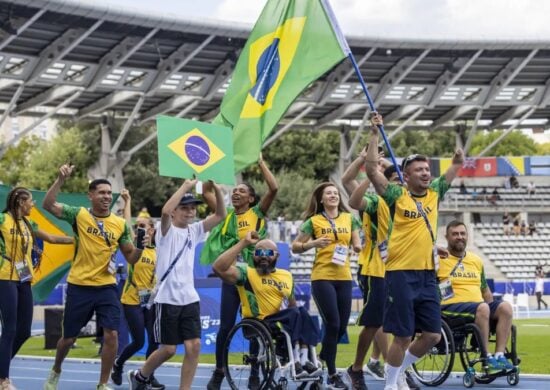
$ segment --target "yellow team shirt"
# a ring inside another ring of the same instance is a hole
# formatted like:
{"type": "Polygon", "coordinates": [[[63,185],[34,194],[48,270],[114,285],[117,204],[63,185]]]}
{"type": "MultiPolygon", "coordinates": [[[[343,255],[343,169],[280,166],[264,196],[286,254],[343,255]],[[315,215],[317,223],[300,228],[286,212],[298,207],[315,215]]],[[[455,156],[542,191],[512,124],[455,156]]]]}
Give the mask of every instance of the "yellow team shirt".
{"type": "Polygon", "coordinates": [[[316,248],[315,259],[311,275],[311,280],[352,280],[349,259],[349,252],[344,266],[340,266],[332,262],[333,254],[337,244],[342,246],[349,247],[351,242],[352,231],[361,229],[361,224],[350,213],[342,212],[333,220],[336,231],[336,236],[329,221],[323,214],[317,214],[311,217],[304,222],[301,227],[302,232],[309,235],[314,239],[325,237],[331,239],[332,242],[325,248],[316,248]]]}
{"type": "Polygon", "coordinates": [[[273,272],[267,275],[259,275],[254,267],[246,266],[237,266],[239,273],[238,279],[236,284],[242,306],[242,318],[256,318],[261,320],[268,316],[278,313],[282,308],[284,302],[294,298],[294,287],[293,278],[290,272],[286,270],[276,268],[273,272]]]}
{"type": "Polygon", "coordinates": [[[386,264],[386,271],[403,270],[434,270],[433,255],[434,242],[431,237],[430,232],[424,219],[418,211],[416,202],[420,202],[421,206],[429,221],[435,240],[437,235],[438,208],[439,202],[449,187],[443,175],[433,181],[424,196],[413,196],[404,188],[396,184],[389,184],[382,197],[385,201],[389,209],[392,227],[390,230],[388,246],[389,255],[386,264]]]}
{"type": "Polygon", "coordinates": [[[365,243],[359,255],[360,260],[362,258],[364,262],[361,269],[361,274],[363,275],[383,278],[385,274],[385,265],[381,257],[378,245],[388,239],[389,219],[389,210],[383,199],[376,195],[370,194],[366,194],[364,199],[367,203],[366,207],[362,212],[362,225],[365,238],[365,243]]]}
{"type": "Polygon", "coordinates": [[[451,275],[449,275],[460,259],[452,255],[444,259],[440,259],[440,267],[437,274],[439,280],[442,281],[450,278],[454,295],[453,297],[441,302],[444,305],[456,303],[474,302],[476,303],[484,301],[482,294],[482,290],[487,288],[487,284],[482,259],[475,254],[467,251],[465,256],[461,263],[451,275]]]}
{"type": "MultiPolygon", "coordinates": [[[[34,243],[32,233],[23,220],[19,220],[19,232],[16,226],[16,222],[9,212],[0,213],[0,280],[19,281],[19,276],[15,268],[15,263],[20,262],[25,262],[34,277],[34,272],[31,255],[34,243]]],[[[29,221],[33,231],[37,231],[38,227],[34,222],[29,221]]]]}
{"type": "Polygon", "coordinates": [[[240,214],[235,214],[237,221],[237,234],[239,239],[243,239],[249,231],[260,231],[264,227],[265,223],[264,215],[259,206],[257,205],[240,214]]]}
{"type": "Polygon", "coordinates": [[[143,251],[141,256],[137,263],[129,266],[128,280],[126,280],[121,298],[121,303],[128,305],[140,305],[138,290],[152,290],[156,284],[155,275],[156,251],[154,247],[146,247],[143,251]]]}
{"type": "Polygon", "coordinates": [[[116,284],[115,275],[109,272],[108,268],[111,257],[115,255],[119,245],[132,242],[130,233],[124,219],[111,213],[106,217],[94,217],[89,210],[83,207],[74,207],[63,204],[61,218],[71,224],[75,233],[76,253],[67,280],[71,284],[86,286],[100,286],[116,284]],[[98,224],[102,227],[109,240],[109,246],[99,228],[98,224]]]}

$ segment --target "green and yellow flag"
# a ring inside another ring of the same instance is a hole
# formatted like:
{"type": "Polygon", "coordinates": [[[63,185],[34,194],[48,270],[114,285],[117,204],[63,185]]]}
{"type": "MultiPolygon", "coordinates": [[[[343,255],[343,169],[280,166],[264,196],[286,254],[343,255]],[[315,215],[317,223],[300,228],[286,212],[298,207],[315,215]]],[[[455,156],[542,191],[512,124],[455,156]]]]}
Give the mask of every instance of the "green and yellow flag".
{"type": "Polygon", "coordinates": [[[233,131],[234,159],[236,172],[240,171],[257,160],[263,143],[294,100],[308,85],[320,77],[345,58],[351,52],[338,26],[327,0],[268,0],[239,58],[229,87],[222,102],[219,115],[214,119],[214,123],[231,127],[233,131]]]}
{"type": "Polygon", "coordinates": [[[234,185],[233,149],[231,129],[222,126],[189,120],[165,116],[158,116],[157,121],[157,130],[159,165],[159,175],[184,178],[190,178],[194,176],[201,180],[212,180],[218,183],[234,185]]]}
{"type": "MultiPolygon", "coordinates": [[[[42,251],[40,264],[35,270],[35,275],[32,284],[33,295],[35,302],[40,302],[46,299],[71,266],[71,262],[74,256],[74,245],[58,245],[52,244],[39,240],[35,245],[40,253],[42,251]]],[[[73,236],[72,227],[66,222],[56,218],[42,208],[42,202],[46,192],[32,190],[33,198],[36,202],[29,218],[37,224],[39,229],[51,234],[73,236]]],[[[57,198],[59,202],[74,206],[83,206],[89,204],[88,195],[79,193],[78,194],[60,193],[57,198]]],[[[0,203],[2,211],[6,204],[6,199],[11,187],[0,184],[0,203]]]]}

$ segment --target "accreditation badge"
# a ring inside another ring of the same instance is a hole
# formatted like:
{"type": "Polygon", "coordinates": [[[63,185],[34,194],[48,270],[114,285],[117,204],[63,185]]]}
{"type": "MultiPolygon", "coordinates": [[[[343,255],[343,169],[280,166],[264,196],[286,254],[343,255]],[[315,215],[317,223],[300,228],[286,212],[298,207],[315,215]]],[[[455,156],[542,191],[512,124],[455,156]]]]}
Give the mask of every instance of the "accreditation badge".
{"type": "Polygon", "coordinates": [[[331,262],[339,266],[344,266],[348,257],[348,246],[338,245],[338,243],[335,247],[332,258],[331,262]]]}
{"type": "Polygon", "coordinates": [[[378,245],[378,249],[381,259],[383,262],[385,264],[388,258],[388,251],[387,240],[386,240],[379,244],[378,245]]]}
{"type": "Polygon", "coordinates": [[[440,283],[439,284],[440,296],[441,294],[441,300],[444,301],[453,297],[454,297],[454,292],[452,286],[451,280],[450,279],[446,279],[440,283]]]}
{"type": "Polygon", "coordinates": [[[148,304],[151,297],[152,290],[150,289],[142,289],[138,290],[139,303],[141,307],[147,307],[147,303],[148,304]]]}
{"type": "Polygon", "coordinates": [[[116,257],[114,253],[112,253],[110,258],[108,268],[108,272],[113,275],[116,273],[116,257]]]}
{"type": "Polygon", "coordinates": [[[23,260],[19,262],[15,262],[15,268],[21,283],[29,281],[32,279],[32,275],[29,267],[28,266],[27,262],[23,260]]]}

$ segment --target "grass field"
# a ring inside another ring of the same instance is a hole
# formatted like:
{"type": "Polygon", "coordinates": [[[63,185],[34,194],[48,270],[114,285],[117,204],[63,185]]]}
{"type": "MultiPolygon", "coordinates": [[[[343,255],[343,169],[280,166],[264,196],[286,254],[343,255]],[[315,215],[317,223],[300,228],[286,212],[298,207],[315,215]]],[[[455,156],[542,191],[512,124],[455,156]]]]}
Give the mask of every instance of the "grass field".
{"type": "MultiPolygon", "coordinates": [[[[518,354],[521,360],[521,373],[550,374],[550,319],[528,319],[526,320],[516,320],[515,323],[518,329],[518,354]]],[[[349,326],[348,331],[350,344],[340,345],[338,349],[337,362],[337,367],[346,367],[354,360],[356,342],[360,328],[356,326],[349,326]]],[[[19,354],[24,355],[47,356],[55,356],[55,350],[44,350],[44,338],[40,336],[30,338],[22,348],[19,354]]],[[[78,339],[77,347],[70,352],[69,357],[80,358],[92,358],[97,357],[97,347],[92,338],[78,339]]],[[[201,354],[200,363],[214,363],[215,359],[213,354],[201,354]]],[[[463,370],[458,358],[455,362],[454,370],[459,371],[463,370]]],[[[182,356],[176,356],[170,361],[177,362],[182,362],[182,356]]],[[[135,357],[136,360],[143,360],[143,357],[135,357]]]]}

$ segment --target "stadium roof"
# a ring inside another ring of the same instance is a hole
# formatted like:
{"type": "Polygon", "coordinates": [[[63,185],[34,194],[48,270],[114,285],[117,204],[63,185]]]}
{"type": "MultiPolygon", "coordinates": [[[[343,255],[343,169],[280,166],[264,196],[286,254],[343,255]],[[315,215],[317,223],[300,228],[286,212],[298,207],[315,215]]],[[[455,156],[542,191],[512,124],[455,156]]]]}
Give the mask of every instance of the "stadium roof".
{"type": "MultiPolygon", "coordinates": [[[[125,120],[123,134],[133,125],[151,121],[158,114],[191,117],[208,121],[216,115],[237,58],[251,29],[250,25],[197,20],[131,12],[115,7],[100,7],[73,1],[53,0],[0,0],[0,124],[10,115],[29,115],[38,117],[32,125],[20,132],[20,137],[48,117],[98,118],[107,111],[125,120]]],[[[384,115],[387,127],[398,132],[406,128],[425,129],[454,128],[458,123],[480,128],[545,127],[550,114],[550,41],[424,41],[372,39],[365,37],[347,37],[379,110],[384,115]]],[[[350,64],[346,61],[305,90],[281,122],[280,132],[294,126],[317,129],[338,126],[358,128],[365,114],[366,102],[350,64]]]]}

